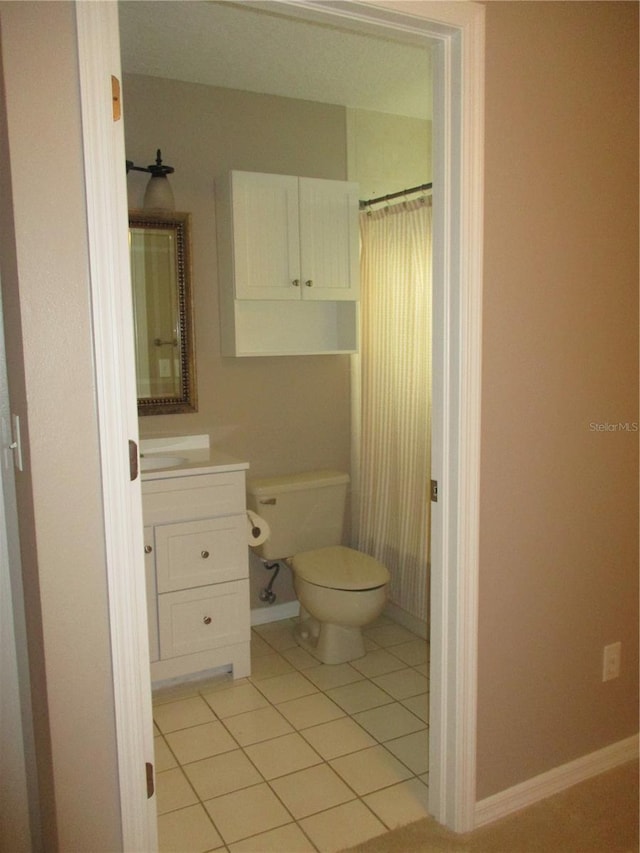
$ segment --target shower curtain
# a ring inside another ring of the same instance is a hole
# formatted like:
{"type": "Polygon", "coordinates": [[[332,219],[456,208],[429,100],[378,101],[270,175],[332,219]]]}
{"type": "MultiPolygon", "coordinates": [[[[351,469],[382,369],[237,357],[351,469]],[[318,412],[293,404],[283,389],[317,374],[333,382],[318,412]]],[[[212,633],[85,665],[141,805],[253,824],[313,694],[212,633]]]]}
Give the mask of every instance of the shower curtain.
{"type": "Polygon", "coordinates": [[[428,617],[430,501],[431,373],[431,198],[424,197],[361,214],[361,342],[359,363],[360,397],[355,410],[359,439],[355,462],[354,534],[356,547],[380,560],[390,569],[390,601],[425,623],[428,617]]]}

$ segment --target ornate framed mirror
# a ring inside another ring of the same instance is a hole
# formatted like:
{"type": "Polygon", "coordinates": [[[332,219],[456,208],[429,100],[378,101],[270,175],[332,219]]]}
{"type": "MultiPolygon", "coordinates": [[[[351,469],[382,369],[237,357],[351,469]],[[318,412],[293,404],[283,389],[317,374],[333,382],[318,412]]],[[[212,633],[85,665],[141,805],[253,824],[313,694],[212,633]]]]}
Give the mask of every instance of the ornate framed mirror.
{"type": "Polygon", "coordinates": [[[191,277],[191,222],[189,213],[158,213],[133,209],[129,214],[129,241],[134,313],[138,415],[197,412],[197,401],[191,277]]]}

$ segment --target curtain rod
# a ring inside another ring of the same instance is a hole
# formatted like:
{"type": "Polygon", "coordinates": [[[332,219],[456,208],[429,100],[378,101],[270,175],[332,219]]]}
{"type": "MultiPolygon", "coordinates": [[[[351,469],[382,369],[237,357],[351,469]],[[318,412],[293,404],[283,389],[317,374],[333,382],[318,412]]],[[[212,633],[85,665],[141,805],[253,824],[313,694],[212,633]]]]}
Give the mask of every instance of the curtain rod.
{"type": "Polygon", "coordinates": [[[359,201],[359,207],[361,210],[375,203],[379,203],[413,193],[432,189],[432,183],[430,182],[421,185],[372,199],[359,201]]]}

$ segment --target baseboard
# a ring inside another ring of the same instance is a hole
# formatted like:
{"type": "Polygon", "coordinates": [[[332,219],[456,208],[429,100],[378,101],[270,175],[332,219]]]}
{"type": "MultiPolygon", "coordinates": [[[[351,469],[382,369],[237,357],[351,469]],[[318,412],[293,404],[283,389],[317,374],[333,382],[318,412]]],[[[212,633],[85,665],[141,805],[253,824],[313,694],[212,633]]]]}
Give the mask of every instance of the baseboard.
{"type": "Polygon", "coordinates": [[[401,625],[424,639],[429,639],[428,622],[412,615],[397,605],[391,602],[387,602],[384,610],[384,614],[389,616],[394,622],[401,625]]]}
{"type": "Polygon", "coordinates": [[[475,827],[485,825],[544,799],[583,781],[625,763],[638,757],[639,741],[638,734],[582,757],[475,803],[475,827]]]}
{"type": "Polygon", "coordinates": [[[293,601],[267,607],[252,609],[250,615],[251,625],[258,625],[281,620],[298,616],[299,612],[299,601],[293,601]]]}

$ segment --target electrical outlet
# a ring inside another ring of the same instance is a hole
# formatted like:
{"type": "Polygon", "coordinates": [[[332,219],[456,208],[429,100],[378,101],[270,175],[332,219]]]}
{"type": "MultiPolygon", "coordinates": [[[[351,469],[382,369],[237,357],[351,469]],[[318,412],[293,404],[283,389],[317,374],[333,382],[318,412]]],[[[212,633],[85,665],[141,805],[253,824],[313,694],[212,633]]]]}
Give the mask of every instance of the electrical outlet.
{"type": "Polygon", "coordinates": [[[620,676],[621,654],[621,642],[615,642],[604,647],[603,654],[603,668],[602,681],[604,682],[612,680],[620,676]]]}

